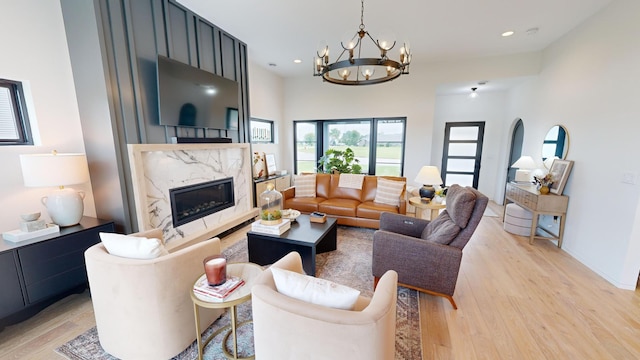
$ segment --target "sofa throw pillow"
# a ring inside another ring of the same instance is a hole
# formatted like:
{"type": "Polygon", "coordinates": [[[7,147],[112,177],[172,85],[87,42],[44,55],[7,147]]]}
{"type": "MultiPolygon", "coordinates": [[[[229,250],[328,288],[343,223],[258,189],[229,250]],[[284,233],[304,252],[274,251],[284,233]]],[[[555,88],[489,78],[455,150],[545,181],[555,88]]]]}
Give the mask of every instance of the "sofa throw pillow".
{"type": "Polygon", "coordinates": [[[472,191],[464,187],[453,184],[447,192],[446,203],[446,208],[451,218],[459,227],[464,228],[466,227],[475,206],[476,196],[472,191]]]}
{"type": "Polygon", "coordinates": [[[294,177],[295,197],[316,197],[316,175],[299,175],[294,177]]]}
{"type": "Polygon", "coordinates": [[[373,202],[397,206],[398,206],[400,202],[400,196],[405,187],[405,183],[401,181],[395,181],[378,177],[377,182],[376,195],[373,202]]]}
{"type": "Polygon", "coordinates": [[[103,244],[109,253],[116,256],[135,259],[153,259],[168,254],[168,252],[160,239],[134,236],[112,233],[106,233],[100,232],[99,235],[103,244]]]}
{"type": "Polygon", "coordinates": [[[296,299],[310,303],[338,309],[352,310],[361,292],[343,285],[337,284],[327,280],[314,277],[279,268],[271,267],[272,272],[277,291],[282,294],[296,299]]]}
{"type": "Polygon", "coordinates": [[[459,233],[461,229],[450,217],[446,210],[445,210],[426,226],[422,233],[421,238],[443,245],[447,245],[451,243],[459,233]]]}

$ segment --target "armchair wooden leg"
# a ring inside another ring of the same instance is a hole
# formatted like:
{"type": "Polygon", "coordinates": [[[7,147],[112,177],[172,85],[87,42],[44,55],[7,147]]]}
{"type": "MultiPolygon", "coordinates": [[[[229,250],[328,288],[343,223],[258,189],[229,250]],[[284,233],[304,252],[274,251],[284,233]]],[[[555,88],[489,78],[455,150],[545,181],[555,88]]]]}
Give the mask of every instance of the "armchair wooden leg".
{"type": "Polygon", "coordinates": [[[451,304],[454,310],[457,310],[457,305],[451,295],[449,295],[428,290],[413,286],[401,283],[398,283],[398,286],[401,286],[409,288],[431,295],[433,295],[446,298],[451,304]]]}
{"type": "Polygon", "coordinates": [[[374,292],[376,288],[380,278],[379,277],[375,277],[374,275],[374,292]]]}

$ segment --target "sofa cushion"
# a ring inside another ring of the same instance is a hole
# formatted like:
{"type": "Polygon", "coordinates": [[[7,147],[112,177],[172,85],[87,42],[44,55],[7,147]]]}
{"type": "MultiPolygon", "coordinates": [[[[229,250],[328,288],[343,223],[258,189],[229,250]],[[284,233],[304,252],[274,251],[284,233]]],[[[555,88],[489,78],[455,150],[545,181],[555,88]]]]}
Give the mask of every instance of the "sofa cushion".
{"type": "Polygon", "coordinates": [[[277,291],[282,294],[299,300],[323,306],[339,309],[352,310],[361,292],[346,286],[334,283],[330,281],[274,267],[270,267],[277,291]]]}
{"type": "Polygon", "coordinates": [[[380,219],[380,215],[384,212],[398,213],[398,207],[386,204],[382,204],[371,201],[367,201],[359,205],[357,209],[357,217],[361,218],[378,220],[380,219]]]}
{"type": "Polygon", "coordinates": [[[318,210],[318,204],[326,200],[327,199],[319,197],[311,198],[304,198],[295,197],[286,199],[284,204],[284,208],[289,209],[295,209],[305,213],[310,213],[318,210]]]}
{"type": "Polygon", "coordinates": [[[312,175],[298,175],[294,177],[295,197],[309,197],[316,198],[316,175],[314,174],[312,175]]]}
{"type": "Polygon", "coordinates": [[[357,208],[360,203],[358,200],[344,199],[330,198],[320,203],[318,207],[319,211],[332,215],[339,216],[345,216],[354,217],[356,216],[357,208]]]}
{"type": "Polygon", "coordinates": [[[329,192],[329,199],[335,198],[344,199],[356,200],[360,203],[362,196],[362,189],[357,189],[342,187],[339,186],[340,178],[340,174],[331,174],[331,180],[329,192]]]}
{"type": "Polygon", "coordinates": [[[459,227],[464,228],[466,227],[475,206],[476,196],[471,190],[454,184],[448,189],[446,200],[446,208],[451,218],[459,227]]]}
{"type": "Polygon", "coordinates": [[[443,212],[426,226],[422,233],[421,238],[440,244],[447,245],[452,242],[461,230],[461,229],[450,217],[445,209],[443,212]]]}
{"type": "Polygon", "coordinates": [[[398,206],[400,202],[400,196],[405,188],[405,183],[400,181],[395,181],[382,178],[378,178],[377,183],[377,188],[375,197],[374,202],[396,206],[398,206]]]}
{"type": "Polygon", "coordinates": [[[168,254],[161,240],[156,238],[150,238],[112,233],[106,233],[100,232],[99,235],[104,246],[110,254],[126,258],[141,259],[153,259],[168,254]]]}

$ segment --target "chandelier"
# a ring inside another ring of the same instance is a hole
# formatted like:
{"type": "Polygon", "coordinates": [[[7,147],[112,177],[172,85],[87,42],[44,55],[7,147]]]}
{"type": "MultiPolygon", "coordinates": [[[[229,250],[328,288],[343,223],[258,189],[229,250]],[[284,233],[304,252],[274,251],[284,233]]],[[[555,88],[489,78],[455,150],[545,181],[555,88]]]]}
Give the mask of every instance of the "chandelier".
{"type": "Polygon", "coordinates": [[[396,41],[392,39],[374,39],[365,28],[363,21],[364,7],[364,0],[361,0],[361,22],[358,31],[351,37],[340,43],[343,49],[335,63],[329,63],[329,47],[324,43],[317,48],[314,64],[314,76],[321,76],[326,81],[334,84],[347,85],[367,85],[381,83],[395,79],[404,74],[409,74],[409,65],[411,61],[411,55],[408,42],[401,47],[399,61],[389,59],[387,53],[396,46],[396,41]],[[373,58],[361,57],[363,42],[367,36],[380,53],[380,58],[373,58]],[[357,52],[357,57],[353,54],[357,52]]]}

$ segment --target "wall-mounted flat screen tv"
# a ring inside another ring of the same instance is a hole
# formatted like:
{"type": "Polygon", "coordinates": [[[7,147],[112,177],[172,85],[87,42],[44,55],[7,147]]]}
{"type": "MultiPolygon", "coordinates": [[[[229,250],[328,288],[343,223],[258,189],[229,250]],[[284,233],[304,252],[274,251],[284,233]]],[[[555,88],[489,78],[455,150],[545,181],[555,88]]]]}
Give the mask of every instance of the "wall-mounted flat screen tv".
{"type": "Polygon", "coordinates": [[[158,56],[157,67],[157,74],[159,105],[159,124],[163,125],[233,130],[238,130],[238,108],[239,98],[238,83],[214,74],[163,56],[158,56]]]}

